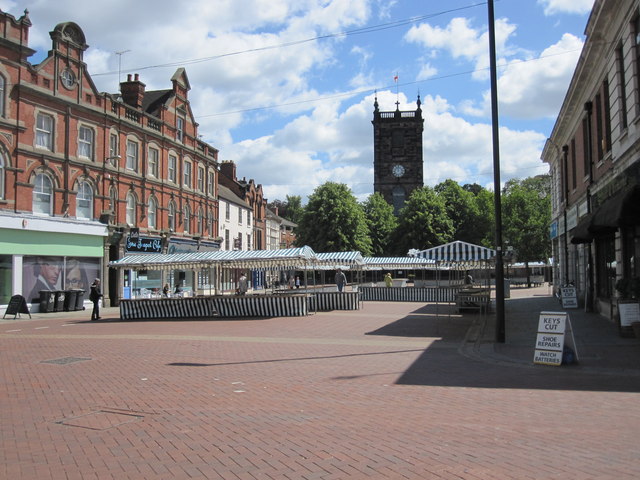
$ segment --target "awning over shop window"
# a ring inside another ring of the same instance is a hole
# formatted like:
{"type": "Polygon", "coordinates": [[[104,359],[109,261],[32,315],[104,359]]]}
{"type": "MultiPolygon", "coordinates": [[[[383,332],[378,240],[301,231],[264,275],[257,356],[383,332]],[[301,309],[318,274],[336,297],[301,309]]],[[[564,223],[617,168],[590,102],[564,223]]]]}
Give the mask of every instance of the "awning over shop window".
{"type": "Polygon", "coordinates": [[[572,238],[570,242],[574,244],[589,243],[593,240],[593,235],[589,229],[591,225],[593,217],[593,214],[587,214],[580,219],[577,225],[571,232],[572,238]]]}

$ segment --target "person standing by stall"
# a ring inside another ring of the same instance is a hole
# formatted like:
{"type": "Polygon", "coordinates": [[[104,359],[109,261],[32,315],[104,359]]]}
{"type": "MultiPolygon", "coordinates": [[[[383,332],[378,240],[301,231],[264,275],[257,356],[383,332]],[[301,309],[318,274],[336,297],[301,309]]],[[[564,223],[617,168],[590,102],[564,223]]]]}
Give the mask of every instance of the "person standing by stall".
{"type": "Polygon", "coordinates": [[[393,281],[391,275],[391,273],[390,272],[385,275],[384,280],[386,287],[390,287],[393,285],[393,281]]]}
{"type": "Polygon", "coordinates": [[[103,296],[101,292],[100,285],[100,279],[96,278],[90,287],[90,300],[93,304],[91,319],[92,321],[102,319],[99,315],[99,302],[101,297],[103,296]]]}
{"type": "Polygon", "coordinates": [[[342,270],[338,268],[335,275],[335,282],[337,286],[338,290],[338,292],[342,292],[344,287],[347,282],[346,276],[342,270]]]}
{"type": "Polygon", "coordinates": [[[238,294],[241,295],[245,295],[248,290],[248,281],[246,276],[244,272],[243,272],[240,277],[238,283],[238,294]]]}
{"type": "Polygon", "coordinates": [[[170,288],[168,283],[166,283],[163,288],[162,292],[164,297],[169,297],[170,288]]]}

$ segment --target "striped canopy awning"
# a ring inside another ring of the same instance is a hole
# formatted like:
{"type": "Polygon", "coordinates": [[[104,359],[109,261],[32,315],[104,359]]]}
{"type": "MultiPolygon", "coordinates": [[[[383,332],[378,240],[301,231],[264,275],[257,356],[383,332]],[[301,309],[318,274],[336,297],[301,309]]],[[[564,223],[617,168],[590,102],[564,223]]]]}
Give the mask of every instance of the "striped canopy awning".
{"type": "Polygon", "coordinates": [[[455,241],[446,244],[417,252],[418,257],[432,260],[440,262],[475,262],[491,260],[496,254],[495,250],[488,248],[460,241],[455,241]]]}
{"type": "Polygon", "coordinates": [[[320,269],[333,269],[338,268],[349,269],[363,265],[363,255],[358,251],[350,251],[348,252],[333,252],[317,253],[316,256],[318,261],[314,265],[320,269]]]}
{"type": "Polygon", "coordinates": [[[315,253],[309,246],[304,247],[273,250],[250,250],[193,252],[170,254],[141,254],[127,255],[120,259],[109,263],[109,267],[139,270],[145,269],[156,270],[190,270],[202,268],[208,268],[216,265],[228,268],[265,269],[276,268],[294,268],[318,260],[315,253]]]}
{"type": "Polygon", "coordinates": [[[391,270],[408,269],[406,270],[428,268],[430,267],[435,268],[435,261],[426,258],[414,257],[364,257],[364,270],[391,270]]]}

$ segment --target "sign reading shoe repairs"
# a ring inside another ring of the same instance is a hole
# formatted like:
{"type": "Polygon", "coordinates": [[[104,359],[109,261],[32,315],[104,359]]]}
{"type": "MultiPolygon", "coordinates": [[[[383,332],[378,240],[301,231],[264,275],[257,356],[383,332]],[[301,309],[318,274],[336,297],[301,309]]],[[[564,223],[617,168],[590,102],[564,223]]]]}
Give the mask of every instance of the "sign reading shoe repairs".
{"type": "Polygon", "coordinates": [[[534,357],[534,363],[539,364],[558,366],[562,364],[563,352],[565,341],[568,340],[568,346],[571,346],[577,359],[577,352],[575,348],[575,341],[573,337],[570,320],[566,312],[541,312],[539,320],[534,357]]]}

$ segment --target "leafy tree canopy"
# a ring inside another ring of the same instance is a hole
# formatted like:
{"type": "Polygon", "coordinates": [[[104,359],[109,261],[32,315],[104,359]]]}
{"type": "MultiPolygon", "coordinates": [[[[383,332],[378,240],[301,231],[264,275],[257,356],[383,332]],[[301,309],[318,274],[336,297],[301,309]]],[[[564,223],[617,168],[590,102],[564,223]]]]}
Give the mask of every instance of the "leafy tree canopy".
{"type": "Polygon", "coordinates": [[[363,208],[366,218],[372,244],[372,256],[387,256],[391,254],[391,237],[397,226],[397,220],[393,212],[393,208],[384,198],[380,193],[376,192],[368,197],[363,204],[363,208]]]}
{"type": "Polygon", "coordinates": [[[299,223],[298,236],[296,241],[297,245],[307,245],[311,247],[317,252],[360,251],[365,256],[371,255],[372,245],[364,212],[349,188],[344,184],[328,182],[316,188],[311,195],[299,223]]]}

